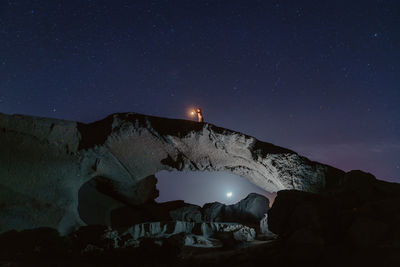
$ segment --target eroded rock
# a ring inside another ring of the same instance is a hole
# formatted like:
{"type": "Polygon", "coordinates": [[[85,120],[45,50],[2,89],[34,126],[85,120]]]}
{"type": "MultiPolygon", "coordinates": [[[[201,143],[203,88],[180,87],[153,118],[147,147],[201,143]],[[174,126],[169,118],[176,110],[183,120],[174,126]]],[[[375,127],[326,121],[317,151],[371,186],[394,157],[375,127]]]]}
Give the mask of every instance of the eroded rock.
{"type": "MultiPolygon", "coordinates": [[[[313,192],[317,192],[336,185],[342,180],[343,172],[329,166],[311,161],[290,150],[257,140],[253,137],[209,124],[190,121],[155,117],[132,113],[121,113],[111,115],[102,120],[87,124],[77,122],[27,116],[0,114],[0,161],[4,167],[0,169],[0,218],[0,233],[13,228],[18,230],[45,226],[54,227],[64,234],[70,232],[84,224],[78,211],[78,191],[87,182],[113,201],[108,203],[104,197],[104,216],[109,216],[110,211],[127,204],[138,205],[146,203],[157,195],[152,176],[161,170],[224,171],[236,174],[248,179],[265,190],[272,192],[285,189],[295,189],[313,192]]],[[[109,222],[110,218],[101,218],[99,223],[109,222]]]]}
{"type": "Polygon", "coordinates": [[[203,221],[202,218],[201,207],[200,207],[196,205],[186,205],[186,206],[170,211],[170,216],[174,221],[178,221],[195,222],[199,223],[203,221]]]}
{"type": "Polygon", "coordinates": [[[236,222],[245,223],[258,224],[269,210],[269,199],[264,196],[255,193],[251,193],[245,198],[239,201],[238,203],[230,205],[226,205],[217,202],[205,204],[202,209],[204,221],[217,222],[236,222]]]}
{"type": "Polygon", "coordinates": [[[390,248],[395,248],[399,242],[397,232],[400,221],[400,188],[398,184],[389,183],[377,180],[370,174],[359,171],[351,171],[345,175],[341,186],[320,194],[290,190],[279,191],[274,203],[268,214],[268,226],[270,230],[286,240],[290,243],[295,244],[301,240],[309,240],[310,245],[318,246],[319,243],[334,245],[344,241],[359,248],[370,248],[384,246],[390,248]]]}

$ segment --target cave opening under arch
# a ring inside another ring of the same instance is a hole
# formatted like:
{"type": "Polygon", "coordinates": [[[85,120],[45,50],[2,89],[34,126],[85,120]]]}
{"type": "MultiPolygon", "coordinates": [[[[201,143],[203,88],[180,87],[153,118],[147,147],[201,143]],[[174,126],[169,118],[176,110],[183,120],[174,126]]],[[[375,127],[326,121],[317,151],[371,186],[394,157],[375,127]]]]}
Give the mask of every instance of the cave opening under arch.
{"type": "MultiPolygon", "coordinates": [[[[271,193],[264,190],[251,182],[247,179],[231,173],[220,171],[167,171],[163,170],[156,173],[157,182],[156,186],[159,192],[159,196],[154,200],[158,203],[169,202],[169,201],[182,200],[187,203],[202,206],[207,203],[216,202],[229,205],[234,204],[245,198],[249,193],[256,193],[267,197],[270,201],[270,207],[276,197],[276,193],[271,193]]],[[[113,208],[117,208],[124,204],[97,190],[91,180],[84,184],[79,191],[79,202],[78,209],[81,219],[88,224],[99,224],[110,225],[110,213],[113,208]]]]}
{"type": "Polygon", "coordinates": [[[233,204],[243,199],[250,193],[257,193],[265,196],[270,199],[271,204],[277,194],[271,193],[264,190],[242,177],[231,173],[220,171],[203,171],[199,172],[193,171],[161,171],[156,174],[158,180],[157,184],[157,188],[159,191],[159,197],[155,200],[158,202],[163,202],[175,200],[183,200],[187,203],[203,206],[205,203],[218,202],[225,204],[233,204]]]}

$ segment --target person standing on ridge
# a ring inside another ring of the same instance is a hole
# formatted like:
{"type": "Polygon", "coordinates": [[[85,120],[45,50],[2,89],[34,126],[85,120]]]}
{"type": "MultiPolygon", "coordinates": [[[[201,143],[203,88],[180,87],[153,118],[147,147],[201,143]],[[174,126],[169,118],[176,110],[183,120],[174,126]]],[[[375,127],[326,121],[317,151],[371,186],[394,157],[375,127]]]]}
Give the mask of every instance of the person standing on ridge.
{"type": "Polygon", "coordinates": [[[198,122],[204,122],[203,116],[202,112],[200,108],[197,108],[191,111],[191,115],[193,116],[197,114],[197,115],[198,122]]]}
{"type": "Polygon", "coordinates": [[[198,119],[198,122],[204,122],[202,112],[200,108],[197,108],[196,111],[198,119]]]}

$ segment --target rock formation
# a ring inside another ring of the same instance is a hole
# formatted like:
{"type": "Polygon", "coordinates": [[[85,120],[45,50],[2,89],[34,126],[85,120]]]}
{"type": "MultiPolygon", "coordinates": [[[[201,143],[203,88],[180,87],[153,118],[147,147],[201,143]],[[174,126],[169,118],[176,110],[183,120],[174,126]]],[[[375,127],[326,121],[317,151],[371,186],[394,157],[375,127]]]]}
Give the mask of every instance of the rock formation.
{"type": "Polygon", "coordinates": [[[225,205],[217,202],[205,204],[203,208],[204,221],[229,222],[253,223],[258,224],[260,221],[269,210],[269,200],[264,196],[255,193],[251,193],[245,198],[235,204],[229,205],[225,205]]]}
{"type": "Polygon", "coordinates": [[[202,222],[202,215],[200,206],[194,205],[189,204],[185,206],[175,210],[170,211],[170,215],[172,219],[172,220],[177,221],[198,222],[202,222]]]}
{"type": "Polygon", "coordinates": [[[320,194],[290,190],[279,191],[272,207],[268,213],[268,226],[271,231],[279,235],[291,245],[298,246],[306,245],[319,247],[324,246],[333,246],[338,244],[347,243],[359,248],[366,247],[384,247],[390,249],[400,249],[400,232],[398,228],[400,221],[400,184],[386,182],[377,180],[373,175],[359,171],[351,171],[345,174],[343,183],[340,187],[320,194]]]}
{"type": "Polygon", "coordinates": [[[207,203],[202,207],[195,205],[186,203],[180,200],[161,203],[148,203],[141,205],[121,207],[111,212],[111,227],[128,227],[139,224],[151,222],[164,222],[177,221],[201,223],[204,222],[209,223],[214,222],[237,223],[263,229],[267,231],[266,213],[269,211],[269,200],[264,196],[254,193],[250,193],[247,197],[232,205],[227,205],[217,202],[207,203]],[[264,223],[260,222],[264,219],[264,223]]]}
{"type": "Polygon", "coordinates": [[[257,140],[253,137],[209,124],[183,120],[162,118],[129,113],[111,115],[104,119],[90,124],[46,118],[17,115],[0,114],[0,232],[12,229],[18,230],[39,227],[53,227],[65,234],[83,224],[78,211],[79,189],[88,184],[110,199],[105,208],[105,214],[124,204],[133,205],[142,204],[154,199],[158,194],[155,186],[156,182],[153,175],[161,170],[224,171],[231,172],[246,178],[265,190],[272,192],[285,189],[294,189],[311,192],[318,192],[340,183],[344,173],[332,167],[311,161],[290,150],[257,140]]]}
{"type": "Polygon", "coordinates": [[[181,200],[172,201],[160,203],[153,202],[140,205],[130,206],[123,206],[111,211],[111,223],[110,221],[112,227],[129,227],[133,225],[148,222],[157,222],[164,221],[181,220],[184,218],[190,219],[191,217],[176,214],[177,217],[173,218],[171,215],[171,212],[180,210],[188,205],[200,208],[200,207],[194,205],[188,204],[181,200]]]}
{"type": "MultiPolygon", "coordinates": [[[[254,229],[237,223],[210,222],[208,223],[204,222],[200,223],[179,221],[174,221],[172,222],[154,222],[138,224],[128,228],[128,230],[121,232],[119,235],[121,239],[128,243],[121,244],[122,247],[126,247],[133,243],[138,246],[137,241],[146,238],[164,239],[177,234],[184,233],[188,235],[195,236],[200,240],[206,240],[215,236],[216,233],[232,233],[234,239],[238,241],[253,241],[257,235],[254,229]]],[[[193,246],[198,246],[194,243],[186,243],[186,245],[193,246]]],[[[193,238],[188,238],[188,240],[193,240],[193,238]]]]}

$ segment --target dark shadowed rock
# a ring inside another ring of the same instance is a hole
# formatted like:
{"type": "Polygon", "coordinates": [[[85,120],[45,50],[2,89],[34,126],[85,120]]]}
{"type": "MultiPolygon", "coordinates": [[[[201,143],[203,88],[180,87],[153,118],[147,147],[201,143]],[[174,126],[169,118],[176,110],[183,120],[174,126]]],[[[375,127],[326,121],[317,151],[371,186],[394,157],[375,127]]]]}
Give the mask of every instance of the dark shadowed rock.
{"type": "Polygon", "coordinates": [[[244,199],[233,205],[225,205],[218,202],[204,204],[203,208],[196,205],[189,204],[182,201],[173,201],[161,203],[147,203],[142,205],[128,206],[116,209],[111,212],[111,223],[112,227],[131,226],[137,224],[148,222],[172,221],[199,222],[235,222],[244,224],[248,223],[253,224],[258,224],[267,212],[269,208],[269,200],[264,196],[255,193],[251,193],[244,199]]]}
{"type": "Polygon", "coordinates": [[[221,203],[217,202],[212,202],[214,203],[206,203],[203,207],[202,209],[203,213],[203,217],[204,221],[211,222],[216,221],[214,222],[219,222],[223,220],[223,212],[225,205],[221,203]]]}
{"type": "Polygon", "coordinates": [[[220,240],[222,244],[222,247],[228,249],[235,247],[239,242],[234,237],[234,236],[233,232],[216,232],[213,236],[213,238],[220,240]]]}
{"type": "Polygon", "coordinates": [[[287,236],[299,229],[305,228],[309,228],[315,231],[322,231],[323,225],[321,224],[332,224],[332,227],[336,227],[334,222],[335,222],[333,214],[335,214],[335,209],[329,201],[328,199],[316,194],[291,190],[286,190],[282,191],[279,191],[272,207],[268,212],[268,225],[270,230],[275,233],[282,236],[287,236]],[[325,219],[322,222],[320,215],[325,219]]]}
{"type": "Polygon", "coordinates": [[[353,193],[357,201],[363,202],[367,201],[372,197],[375,192],[376,178],[372,174],[363,172],[358,170],[348,171],[344,176],[344,181],[340,188],[338,188],[338,192],[349,192],[353,193]]]}
{"type": "Polygon", "coordinates": [[[115,181],[101,176],[97,176],[91,179],[88,183],[95,188],[99,192],[125,204],[131,205],[135,205],[150,202],[157,198],[159,194],[158,190],[156,189],[157,179],[153,174],[144,178],[135,184],[135,186],[127,186],[126,184],[115,181]]]}
{"type": "Polygon", "coordinates": [[[305,228],[301,228],[290,234],[286,240],[285,245],[287,251],[287,255],[286,255],[293,265],[312,264],[317,262],[321,256],[324,246],[324,239],[317,233],[311,229],[305,228]]]}
{"type": "Polygon", "coordinates": [[[292,240],[300,240],[299,233],[308,233],[304,240],[318,240],[310,237],[321,237],[324,244],[338,244],[344,240],[359,248],[364,247],[377,247],[382,246],[394,248],[398,242],[397,229],[400,222],[400,187],[396,184],[387,183],[377,180],[370,174],[359,171],[351,171],[344,176],[341,186],[329,191],[320,194],[288,190],[279,191],[274,203],[268,214],[268,225],[270,230],[284,238],[290,243],[297,244],[292,240]]]}
{"type": "Polygon", "coordinates": [[[108,247],[108,240],[104,239],[104,235],[107,230],[107,226],[97,225],[92,225],[88,226],[84,226],[80,227],[77,231],[72,232],[69,236],[72,242],[72,247],[79,252],[90,250],[94,250],[98,248],[101,249],[108,247]]]}
{"type": "Polygon", "coordinates": [[[170,215],[170,211],[174,210],[190,205],[181,200],[176,200],[162,203],[158,203],[154,202],[141,205],[133,206],[127,206],[116,209],[111,212],[111,224],[113,227],[128,226],[132,226],[132,225],[146,222],[167,221],[173,220],[170,215]]]}
{"type": "Polygon", "coordinates": [[[353,223],[348,231],[348,237],[351,242],[358,247],[373,247],[378,245],[383,242],[387,238],[390,233],[388,233],[388,226],[384,223],[380,221],[369,218],[357,218],[353,223]]]}
{"type": "Polygon", "coordinates": [[[312,230],[308,228],[301,228],[303,229],[299,229],[294,232],[288,237],[287,244],[295,246],[304,245],[321,248],[324,244],[324,241],[322,237],[317,234],[312,230]]]}
{"type": "Polygon", "coordinates": [[[19,232],[14,230],[6,232],[0,235],[0,260],[9,259],[15,259],[19,260],[24,258],[27,259],[34,257],[40,256],[48,258],[56,258],[67,253],[67,249],[69,245],[68,240],[60,236],[56,229],[48,228],[35,228],[37,229],[24,230],[19,232]]]}
{"type": "Polygon", "coordinates": [[[167,253],[171,255],[179,255],[185,245],[186,233],[180,233],[171,236],[163,240],[162,247],[165,251],[167,253]]]}
{"type": "Polygon", "coordinates": [[[195,222],[202,222],[202,218],[201,207],[199,206],[189,204],[185,206],[171,211],[169,213],[172,220],[180,221],[195,222]]]}
{"type": "Polygon", "coordinates": [[[250,193],[247,197],[235,204],[226,206],[224,213],[225,220],[228,220],[242,222],[249,222],[258,223],[264,216],[268,212],[269,208],[269,199],[259,194],[254,193],[250,193]]]}
{"type": "Polygon", "coordinates": [[[203,217],[205,221],[233,222],[248,223],[254,223],[258,224],[260,221],[269,210],[269,199],[264,196],[254,193],[248,194],[248,196],[237,203],[232,205],[226,205],[216,202],[212,203],[208,203],[203,206],[203,217]]]}

